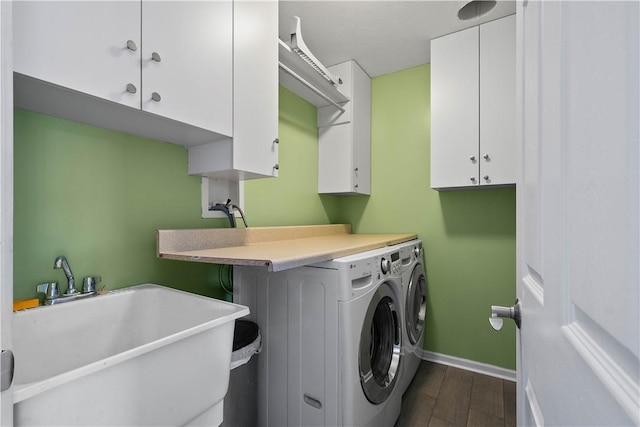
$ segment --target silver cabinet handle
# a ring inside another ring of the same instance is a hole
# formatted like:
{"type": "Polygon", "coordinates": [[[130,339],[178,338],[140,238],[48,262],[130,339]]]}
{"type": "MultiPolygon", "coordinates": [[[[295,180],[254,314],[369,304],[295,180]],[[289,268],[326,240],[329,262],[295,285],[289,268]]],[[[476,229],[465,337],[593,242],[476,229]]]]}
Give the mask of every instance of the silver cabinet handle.
{"type": "Polygon", "coordinates": [[[275,138],[273,141],[274,144],[279,144],[279,138],[275,138]]]}
{"type": "Polygon", "coordinates": [[[272,167],[276,170],[279,170],[279,164],[276,164],[272,167]]]}
{"type": "Polygon", "coordinates": [[[153,92],[151,96],[151,99],[156,102],[160,102],[162,98],[161,97],[157,92],[153,92]]]}
{"type": "Polygon", "coordinates": [[[477,156],[473,155],[469,157],[469,159],[471,162],[475,162],[476,161],[476,157],[477,156]]]}
{"type": "Polygon", "coordinates": [[[521,326],[521,303],[517,298],[514,305],[510,307],[496,306],[491,306],[491,317],[488,319],[493,329],[497,331],[501,329],[503,325],[503,318],[509,318],[514,320],[518,328],[522,327],[521,326]]]}
{"type": "Polygon", "coordinates": [[[132,40],[127,40],[126,45],[127,49],[128,49],[132,51],[137,51],[137,47],[136,43],[132,40]]]}
{"type": "Polygon", "coordinates": [[[474,176],[470,177],[470,181],[475,182],[476,181],[476,177],[472,177],[474,176]]]}
{"type": "Polygon", "coordinates": [[[151,59],[156,62],[161,62],[161,58],[159,54],[157,52],[153,52],[151,56],[151,59]]]}
{"type": "Polygon", "coordinates": [[[483,177],[485,181],[489,181],[490,179],[491,178],[487,175],[486,175],[483,177]]]}
{"type": "Polygon", "coordinates": [[[484,159],[488,161],[490,158],[489,154],[485,154],[483,157],[484,159]]]}
{"type": "Polygon", "coordinates": [[[126,91],[132,94],[135,94],[137,91],[137,89],[135,85],[130,83],[129,82],[126,86],[126,91]]]}

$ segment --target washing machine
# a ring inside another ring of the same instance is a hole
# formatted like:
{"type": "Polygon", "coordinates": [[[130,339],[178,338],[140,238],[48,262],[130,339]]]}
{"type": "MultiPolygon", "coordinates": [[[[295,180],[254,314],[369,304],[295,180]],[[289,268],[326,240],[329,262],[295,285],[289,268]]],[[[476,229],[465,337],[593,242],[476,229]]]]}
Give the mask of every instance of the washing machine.
{"type": "Polygon", "coordinates": [[[339,296],[339,344],[341,349],[342,389],[342,426],[393,426],[400,413],[402,393],[400,386],[403,371],[402,338],[402,314],[401,259],[398,245],[376,250],[337,259],[319,266],[323,268],[336,268],[341,276],[340,281],[349,285],[343,287],[343,294],[339,296]]]}
{"type": "Polygon", "coordinates": [[[399,386],[403,394],[407,389],[414,377],[419,367],[421,359],[420,354],[423,348],[425,321],[427,306],[427,289],[426,272],[424,266],[422,241],[417,240],[400,245],[399,249],[401,261],[400,270],[402,288],[403,320],[403,331],[402,350],[404,361],[404,367],[399,386]]]}
{"type": "Polygon", "coordinates": [[[395,245],[312,265],[274,273],[259,267],[234,267],[234,301],[250,307],[249,318],[259,324],[263,341],[263,348],[258,363],[258,424],[273,426],[370,426],[393,425],[400,414],[402,394],[400,384],[404,367],[403,346],[403,297],[400,246],[395,245]]]}

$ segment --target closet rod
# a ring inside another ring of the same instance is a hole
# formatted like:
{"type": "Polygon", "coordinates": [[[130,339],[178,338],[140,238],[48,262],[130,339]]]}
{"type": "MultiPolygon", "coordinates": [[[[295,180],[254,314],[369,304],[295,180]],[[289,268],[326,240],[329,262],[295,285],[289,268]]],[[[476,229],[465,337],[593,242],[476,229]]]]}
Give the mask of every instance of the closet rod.
{"type": "Polygon", "coordinates": [[[344,113],[345,109],[326,95],[319,90],[281,62],[279,60],[279,68],[297,80],[316,94],[324,99],[330,103],[344,113]]]}

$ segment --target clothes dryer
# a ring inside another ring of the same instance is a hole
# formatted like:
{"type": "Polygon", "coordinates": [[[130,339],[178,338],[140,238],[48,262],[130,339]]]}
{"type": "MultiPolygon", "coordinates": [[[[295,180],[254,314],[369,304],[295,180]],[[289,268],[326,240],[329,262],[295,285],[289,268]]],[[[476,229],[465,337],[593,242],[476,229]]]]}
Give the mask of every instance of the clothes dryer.
{"type": "Polygon", "coordinates": [[[418,240],[403,244],[399,249],[401,257],[401,278],[403,297],[403,345],[404,367],[399,386],[403,394],[407,389],[414,377],[419,367],[421,359],[420,353],[423,348],[425,321],[427,306],[427,289],[426,272],[424,266],[422,241],[418,240]]]}
{"type": "Polygon", "coordinates": [[[349,283],[340,299],[339,307],[340,319],[339,340],[342,358],[341,367],[343,371],[341,397],[343,401],[342,420],[344,426],[370,426],[393,425],[400,414],[402,393],[400,386],[403,367],[402,342],[402,293],[400,271],[400,255],[398,245],[337,259],[321,266],[337,268],[341,275],[341,282],[349,283]]]}

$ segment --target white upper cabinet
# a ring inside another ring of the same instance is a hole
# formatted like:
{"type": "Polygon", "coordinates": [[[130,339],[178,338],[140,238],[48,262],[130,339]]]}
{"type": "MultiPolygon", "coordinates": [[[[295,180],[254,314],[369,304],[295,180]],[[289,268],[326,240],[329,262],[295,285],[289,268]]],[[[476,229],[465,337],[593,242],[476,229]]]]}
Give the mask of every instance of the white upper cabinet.
{"type": "Polygon", "coordinates": [[[259,177],[278,176],[278,21],[278,1],[234,1],[234,80],[233,84],[234,110],[234,169],[245,171],[244,177],[259,177]]]}
{"type": "Polygon", "coordinates": [[[139,2],[118,1],[108,2],[90,2],[20,1],[13,4],[14,71],[47,82],[131,107],[140,108],[140,95],[127,92],[127,84],[131,92],[140,88],[140,52],[141,39],[140,26],[141,14],[139,2]]]}
{"type": "Polygon", "coordinates": [[[231,180],[278,176],[278,4],[276,0],[143,1],[20,1],[14,3],[15,105],[21,108],[190,147],[188,173],[231,180]]]}
{"type": "Polygon", "coordinates": [[[431,42],[431,188],[450,187],[461,187],[478,184],[479,132],[479,78],[478,67],[479,61],[478,28],[475,27],[436,39],[431,42]]]}
{"type": "Polygon", "coordinates": [[[278,176],[278,45],[277,41],[278,29],[278,3],[274,1],[234,1],[233,8],[233,86],[233,137],[222,141],[189,147],[189,174],[229,180],[240,180],[278,176]]]}
{"type": "Polygon", "coordinates": [[[348,61],[328,68],[334,74],[341,78],[344,83],[337,88],[350,100],[342,105],[344,112],[332,105],[319,108],[317,114],[319,131],[318,172],[318,193],[346,195],[369,195],[371,191],[370,177],[371,163],[371,79],[355,61],[348,61]]]}
{"type": "Polygon", "coordinates": [[[152,1],[142,0],[142,34],[141,57],[142,77],[141,98],[142,110],[226,135],[232,135],[232,93],[230,84],[232,80],[232,1],[152,1]]]}
{"type": "Polygon", "coordinates": [[[15,101],[16,106],[43,113],[187,146],[219,140],[232,136],[233,30],[233,1],[191,1],[171,2],[145,1],[22,1],[14,3],[15,101]],[[119,108],[120,104],[132,107],[138,111],[119,108]]]}
{"type": "Polygon", "coordinates": [[[516,122],[515,107],[515,15],[432,40],[431,45],[431,188],[441,189],[514,184],[516,164],[515,155],[516,122]]]}
{"type": "Polygon", "coordinates": [[[480,26],[480,166],[480,185],[496,185],[515,184],[516,176],[516,101],[515,90],[516,86],[515,35],[515,15],[493,21],[480,26]]]}

